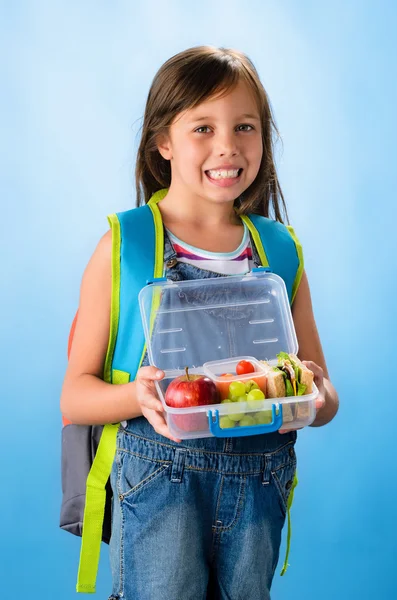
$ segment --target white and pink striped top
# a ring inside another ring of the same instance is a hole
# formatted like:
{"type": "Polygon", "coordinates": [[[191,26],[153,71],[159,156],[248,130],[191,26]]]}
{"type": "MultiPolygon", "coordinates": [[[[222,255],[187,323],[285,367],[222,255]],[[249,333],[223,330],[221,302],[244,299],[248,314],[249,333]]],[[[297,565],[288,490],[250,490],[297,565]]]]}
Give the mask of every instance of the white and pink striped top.
{"type": "Polygon", "coordinates": [[[218,253],[206,251],[192,246],[182,241],[174,235],[167,229],[167,233],[171,241],[177,256],[178,261],[190,264],[202,269],[225,275],[243,275],[249,272],[253,267],[252,251],[248,229],[244,223],[244,232],[242,242],[235,251],[227,253],[218,253]]]}

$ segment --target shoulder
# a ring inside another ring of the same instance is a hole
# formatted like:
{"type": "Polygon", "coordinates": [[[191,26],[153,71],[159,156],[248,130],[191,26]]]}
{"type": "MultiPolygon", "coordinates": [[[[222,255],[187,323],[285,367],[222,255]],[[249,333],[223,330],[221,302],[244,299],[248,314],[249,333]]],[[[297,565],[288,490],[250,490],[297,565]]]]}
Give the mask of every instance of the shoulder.
{"type": "Polygon", "coordinates": [[[100,254],[106,255],[111,251],[112,241],[112,230],[110,229],[106,231],[106,232],[100,239],[97,245],[95,252],[96,252],[100,254]]]}
{"type": "Polygon", "coordinates": [[[82,285],[86,288],[92,288],[94,283],[96,288],[97,285],[108,285],[109,279],[112,250],[112,231],[108,230],[99,240],[84,271],[82,285]]]}
{"type": "Polygon", "coordinates": [[[97,272],[107,268],[111,260],[112,248],[112,231],[108,230],[99,240],[90,258],[85,270],[85,275],[88,273],[97,272]]]}

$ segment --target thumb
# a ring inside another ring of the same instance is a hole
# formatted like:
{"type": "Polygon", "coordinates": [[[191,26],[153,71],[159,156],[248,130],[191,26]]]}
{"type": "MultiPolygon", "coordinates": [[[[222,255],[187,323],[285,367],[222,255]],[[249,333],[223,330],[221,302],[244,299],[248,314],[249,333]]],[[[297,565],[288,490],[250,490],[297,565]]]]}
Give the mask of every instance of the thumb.
{"type": "Polygon", "coordinates": [[[147,366],[139,369],[137,376],[137,378],[144,379],[152,381],[153,380],[160,380],[165,377],[165,373],[161,370],[154,366],[147,366]]]}

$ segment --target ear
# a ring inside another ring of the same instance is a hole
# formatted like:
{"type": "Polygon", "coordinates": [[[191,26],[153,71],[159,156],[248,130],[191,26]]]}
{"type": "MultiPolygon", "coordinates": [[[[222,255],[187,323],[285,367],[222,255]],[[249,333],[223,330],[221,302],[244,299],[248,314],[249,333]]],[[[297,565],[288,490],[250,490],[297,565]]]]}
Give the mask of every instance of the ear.
{"type": "Polygon", "coordinates": [[[168,135],[164,134],[160,134],[157,138],[156,142],[158,150],[162,157],[166,160],[171,160],[172,158],[172,152],[171,141],[168,135]]]}

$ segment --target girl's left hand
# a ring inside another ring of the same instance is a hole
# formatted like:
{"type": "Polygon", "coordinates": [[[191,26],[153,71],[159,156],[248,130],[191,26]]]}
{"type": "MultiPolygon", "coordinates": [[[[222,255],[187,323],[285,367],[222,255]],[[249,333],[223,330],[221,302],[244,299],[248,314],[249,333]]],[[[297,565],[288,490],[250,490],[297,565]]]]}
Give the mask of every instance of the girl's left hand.
{"type": "MultiPolygon", "coordinates": [[[[320,366],[315,363],[311,361],[301,361],[305,366],[313,372],[314,376],[314,382],[319,391],[319,395],[316,399],[315,403],[316,413],[325,405],[325,400],[326,392],[324,382],[324,377],[323,370],[320,366]]],[[[279,432],[281,434],[286,433],[294,429],[284,430],[280,429],[279,432]]],[[[301,427],[296,429],[302,429],[301,427]]]]}

